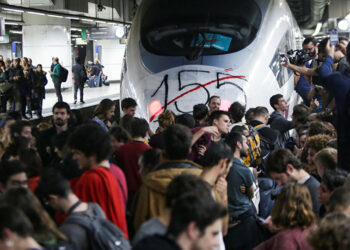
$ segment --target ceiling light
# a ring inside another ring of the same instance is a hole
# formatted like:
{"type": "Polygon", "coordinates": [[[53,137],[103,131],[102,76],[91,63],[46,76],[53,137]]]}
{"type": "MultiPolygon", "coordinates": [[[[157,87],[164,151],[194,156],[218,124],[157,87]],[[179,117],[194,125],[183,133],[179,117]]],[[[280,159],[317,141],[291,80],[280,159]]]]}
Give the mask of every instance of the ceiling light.
{"type": "Polygon", "coordinates": [[[64,17],[68,19],[79,20],[79,18],[77,17],[70,16],[66,16],[64,17]]]}
{"type": "Polygon", "coordinates": [[[83,18],[80,20],[89,22],[93,22],[95,21],[91,19],[87,19],[83,18]]]}
{"type": "Polygon", "coordinates": [[[23,32],[21,31],[11,30],[8,32],[15,34],[23,34],[23,32]]]}
{"type": "Polygon", "coordinates": [[[5,20],[5,24],[8,25],[22,25],[20,23],[12,22],[6,22],[5,20]]]}
{"type": "Polygon", "coordinates": [[[342,19],[342,20],[338,22],[338,28],[343,31],[345,31],[349,29],[349,21],[346,19],[342,19]]]}
{"type": "Polygon", "coordinates": [[[40,12],[28,11],[26,11],[26,13],[38,15],[40,15],[44,16],[45,14],[40,12]]]}
{"type": "Polygon", "coordinates": [[[63,18],[63,16],[58,15],[48,14],[47,16],[59,18],[63,18]]]}
{"type": "Polygon", "coordinates": [[[116,29],[116,33],[115,33],[118,38],[122,38],[124,36],[125,32],[125,31],[124,27],[117,27],[116,29]]]}
{"type": "Polygon", "coordinates": [[[101,23],[105,24],[107,22],[104,21],[96,20],[97,23],[101,23]]]}
{"type": "Polygon", "coordinates": [[[77,28],[71,27],[70,30],[73,31],[82,31],[82,29],[81,28],[77,28]]]}
{"type": "Polygon", "coordinates": [[[2,9],[7,11],[18,12],[22,13],[25,11],[18,9],[6,8],[2,8],[2,9]]]}

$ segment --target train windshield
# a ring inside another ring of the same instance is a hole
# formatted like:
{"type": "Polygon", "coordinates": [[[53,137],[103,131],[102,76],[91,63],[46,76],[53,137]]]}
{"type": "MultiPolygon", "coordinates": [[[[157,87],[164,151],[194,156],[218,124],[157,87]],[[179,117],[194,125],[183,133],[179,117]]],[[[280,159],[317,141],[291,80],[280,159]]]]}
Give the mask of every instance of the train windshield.
{"type": "Polygon", "coordinates": [[[216,55],[231,53],[241,50],[249,45],[255,38],[261,24],[262,16],[259,6],[252,0],[232,0],[228,1],[222,0],[152,0],[142,15],[141,24],[141,41],[144,48],[151,53],[164,56],[184,56],[191,60],[196,60],[199,56],[216,55]]]}

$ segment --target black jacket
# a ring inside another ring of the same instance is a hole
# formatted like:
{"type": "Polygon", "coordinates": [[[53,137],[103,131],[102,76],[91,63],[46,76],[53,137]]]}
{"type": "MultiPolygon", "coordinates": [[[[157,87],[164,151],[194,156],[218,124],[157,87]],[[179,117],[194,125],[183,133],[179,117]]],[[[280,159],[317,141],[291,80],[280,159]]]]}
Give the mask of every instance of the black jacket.
{"type": "Polygon", "coordinates": [[[142,240],[134,247],[133,246],[133,250],[153,250],[157,249],[168,250],[181,250],[180,246],[175,242],[176,241],[171,240],[165,236],[155,235],[157,236],[153,236],[147,237],[142,240]]]}

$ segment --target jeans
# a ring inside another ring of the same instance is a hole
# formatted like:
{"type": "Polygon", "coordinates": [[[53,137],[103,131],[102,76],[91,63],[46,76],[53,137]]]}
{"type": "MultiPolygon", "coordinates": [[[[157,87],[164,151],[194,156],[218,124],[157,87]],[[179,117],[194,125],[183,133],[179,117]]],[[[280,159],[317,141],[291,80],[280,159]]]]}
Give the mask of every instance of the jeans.
{"type": "Polygon", "coordinates": [[[79,88],[80,94],[80,101],[83,101],[83,96],[84,82],[74,81],[74,99],[76,102],[77,98],[77,93],[79,88]]]}
{"type": "Polygon", "coordinates": [[[241,215],[233,219],[230,215],[230,219],[228,232],[224,239],[225,246],[227,250],[248,250],[252,249],[260,243],[259,237],[259,233],[256,218],[252,208],[241,215]]]}
{"type": "Polygon", "coordinates": [[[62,82],[54,82],[54,85],[57,97],[59,102],[62,102],[63,100],[61,92],[61,86],[62,82]]]}

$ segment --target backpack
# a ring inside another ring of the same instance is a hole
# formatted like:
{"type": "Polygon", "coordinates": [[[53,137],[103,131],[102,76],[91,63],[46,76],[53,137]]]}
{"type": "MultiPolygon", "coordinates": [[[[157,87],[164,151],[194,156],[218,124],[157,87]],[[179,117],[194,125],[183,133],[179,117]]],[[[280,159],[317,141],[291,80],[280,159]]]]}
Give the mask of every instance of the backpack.
{"type": "Polygon", "coordinates": [[[258,132],[262,129],[262,128],[269,127],[264,124],[260,124],[254,127],[254,129],[259,133],[260,139],[260,144],[262,155],[262,165],[264,170],[265,163],[269,154],[274,150],[280,148],[282,148],[283,142],[281,135],[279,132],[280,131],[276,131],[278,136],[277,137],[275,141],[270,140],[270,139],[265,137],[258,132]]]}
{"type": "Polygon", "coordinates": [[[68,70],[61,65],[60,70],[60,78],[61,82],[66,82],[68,77],[68,70]]]}
{"type": "Polygon", "coordinates": [[[255,167],[253,168],[260,166],[262,163],[262,153],[260,143],[260,138],[259,134],[252,126],[248,125],[248,128],[249,134],[247,138],[248,140],[249,151],[248,156],[244,157],[243,160],[244,164],[249,167],[255,167]]]}
{"type": "Polygon", "coordinates": [[[77,224],[83,227],[88,230],[91,248],[95,250],[103,249],[104,250],[130,250],[131,248],[129,242],[125,238],[122,231],[118,228],[111,222],[104,218],[104,215],[101,209],[97,209],[99,214],[99,215],[91,218],[79,216],[74,216],[74,213],[66,219],[66,223],[77,224]]]}

